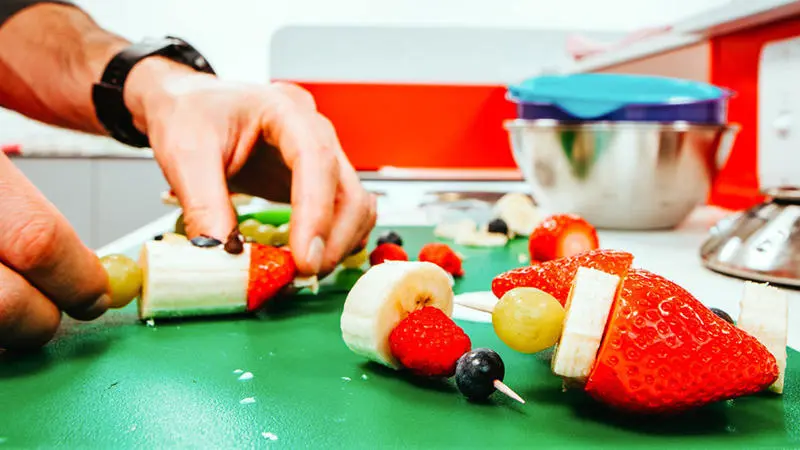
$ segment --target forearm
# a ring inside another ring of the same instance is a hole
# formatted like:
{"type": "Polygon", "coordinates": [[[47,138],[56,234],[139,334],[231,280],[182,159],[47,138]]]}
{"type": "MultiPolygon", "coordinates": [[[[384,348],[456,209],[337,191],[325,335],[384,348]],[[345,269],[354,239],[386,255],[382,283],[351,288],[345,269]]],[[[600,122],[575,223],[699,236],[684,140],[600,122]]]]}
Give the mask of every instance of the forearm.
{"type": "MultiPolygon", "coordinates": [[[[96,117],[91,95],[93,83],[99,81],[106,66],[114,55],[130,44],[127,40],[103,29],[84,12],[76,7],[52,4],[41,4],[25,9],[8,20],[0,29],[0,105],[45,123],[92,133],[106,134],[96,117]]],[[[135,66],[127,80],[124,94],[126,103],[134,118],[134,122],[141,131],[145,131],[146,100],[162,95],[166,80],[173,74],[184,74],[190,69],[160,58],[148,58],[135,66]]]]}

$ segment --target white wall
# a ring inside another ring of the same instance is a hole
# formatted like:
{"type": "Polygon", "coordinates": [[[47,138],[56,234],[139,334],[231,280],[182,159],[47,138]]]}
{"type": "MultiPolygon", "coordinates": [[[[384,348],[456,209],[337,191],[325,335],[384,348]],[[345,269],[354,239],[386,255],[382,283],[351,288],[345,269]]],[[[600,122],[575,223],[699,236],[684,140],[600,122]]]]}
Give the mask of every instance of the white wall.
{"type": "MultiPolygon", "coordinates": [[[[672,23],[683,18],[726,3],[731,0],[406,0],[76,0],[104,26],[132,40],[149,36],[176,35],[188,40],[207,56],[220,76],[244,81],[263,82],[269,78],[269,38],[275,30],[287,24],[430,25],[455,25],[491,27],[580,29],[598,31],[629,31],[641,28],[672,23]]],[[[50,131],[5,111],[0,111],[0,144],[22,140],[33,134],[41,135],[50,131]]]]}

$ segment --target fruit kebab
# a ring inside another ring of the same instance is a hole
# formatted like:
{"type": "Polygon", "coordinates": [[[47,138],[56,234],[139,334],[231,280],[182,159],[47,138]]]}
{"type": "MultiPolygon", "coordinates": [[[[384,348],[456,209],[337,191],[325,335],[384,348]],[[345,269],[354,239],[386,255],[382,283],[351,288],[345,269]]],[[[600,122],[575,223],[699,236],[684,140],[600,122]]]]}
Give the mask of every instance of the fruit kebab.
{"type": "Polygon", "coordinates": [[[298,277],[293,259],[288,249],[243,241],[238,232],[232,232],[225,243],[215,239],[201,236],[191,240],[171,232],[144,244],[141,249],[139,264],[123,255],[109,255],[100,259],[108,273],[113,307],[122,308],[138,297],[138,310],[140,319],[232,314],[256,311],[285,289],[309,288],[313,291],[318,287],[316,277],[298,277]]]}
{"type": "Polygon", "coordinates": [[[562,378],[566,388],[578,388],[602,403],[621,411],[640,414],[674,414],[715,402],[765,391],[783,392],[787,352],[787,294],[768,285],[745,282],[737,325],[721,311],[712,311],[679,285],[655,273],[632,267],[633,257],[630,253],[610,250],[594,250],[580,254],[509,271],[496,276],[491,289],[499,299],[492,309],[492,321],[498,337],[513,349],[530,354],[555,345],[551,368],[554,374],[562,378]]]}
{"type": "MultiPolygon", "coordinates": [[[[502,382],[505,370],[499,355],[487,349],[472,350],[470,337],[450,318],[453,310],[453,293],[449,275],[445,269],[430,261],[405,261],[387,260],[371,267],[355,282],[346,299],[340,321],[343,341],[352,352],[364,358],[396,370],[405,370],[419,377],[448,378],[455,376],[458,389],[470,400],[484,400],[497,390],[524,404],[523,399],[502,382]]],[[[383,242],[378,247],[398,244],[383,242]]]]}

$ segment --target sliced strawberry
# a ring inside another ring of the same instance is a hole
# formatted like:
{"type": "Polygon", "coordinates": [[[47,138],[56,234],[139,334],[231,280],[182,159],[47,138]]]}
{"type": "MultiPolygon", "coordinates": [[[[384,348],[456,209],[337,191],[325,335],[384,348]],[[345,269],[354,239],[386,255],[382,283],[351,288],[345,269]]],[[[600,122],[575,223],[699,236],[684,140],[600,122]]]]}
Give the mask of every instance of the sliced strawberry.
{"type": "Polygon", "coordinates": [[[579,266],[603,271],[624,278],[633,261],[633,255],[626,252],[611,250],[593,250],[578,255],[511,270],[495,277],[492,283],[492,291],[499,299],[508,291],[517,287],[531,287],[539,289],[553,296],[563,305],[565,304],[576,272],[579,266]]]}
{"type": "Polygon", "coordinates": [[[289,249],[275,247],[252,243],[250,247],[250,259],[249,278],[247,296],[247,311],[255,311],[261,307],[294,279],[296,272],[296,266],[289,249]]]}
{"type": "Polygon", "coordinates": [[[594,398],[614,408],[630,413],[675,413],[714,402],[759,392],[770,386],[778,377],[777,363],[771,353],[756,339],[720,318],[680,286],[660,276],[644,270],[631,269],[611,313],[595,365],[585,387],[586,392],[594,398]]]}
{"type": "Polygon", "coordinates": [[[572,214],[560,214],[549,217],[543,221],[539,225],[532,233],[529,239],[529,251],[531,260],[548,261],[564,257],[568,257],[599,248],[599,240],[595,228],[588,222],[579,216],[572,214]]]}

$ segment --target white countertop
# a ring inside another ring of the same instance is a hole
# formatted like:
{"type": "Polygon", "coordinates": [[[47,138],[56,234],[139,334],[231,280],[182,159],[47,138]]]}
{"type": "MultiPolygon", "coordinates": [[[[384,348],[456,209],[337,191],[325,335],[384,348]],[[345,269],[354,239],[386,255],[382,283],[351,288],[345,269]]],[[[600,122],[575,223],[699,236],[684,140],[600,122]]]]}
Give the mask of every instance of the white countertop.
{"type": "MultiPolygon", "coordinates": [[[[601,245],[606,248],[615,248],[628,251],[635,255],[635,265],[660,274],[680,284],[706,305],[723,309],[733,317],[737,317],[743,285],[741,280],[714,273],[702,267],[699,257],[699,249],[706,236],[707,230],[718,220],[726,215],[725,211],[713,208],[699,208],[680,228],[670,231],[646,232],[626,232],[600,231],[601,245]]],[[[432,225],[436,217],[423,211],[419,205],[426,192],[437,191],[460,191],[495,192],[526,191],[526,184],[518,182],[456,182],[450,181],[430,182],[364,181],[365,186],[370,190],[382,192],[378,202],[378,226],[397,226],[432,225]]],[[[100,255],[130,251],[156,235],[172,229],[179,211],[169,214],[98,250],[100,255]]],[[[790,297],[789,316],[789,346],[800,350],[800,291],[789,290],[790,297]]],[[[239,209],[241,213],[264,209],[266,203],[259,201],[239,209]]]]}

